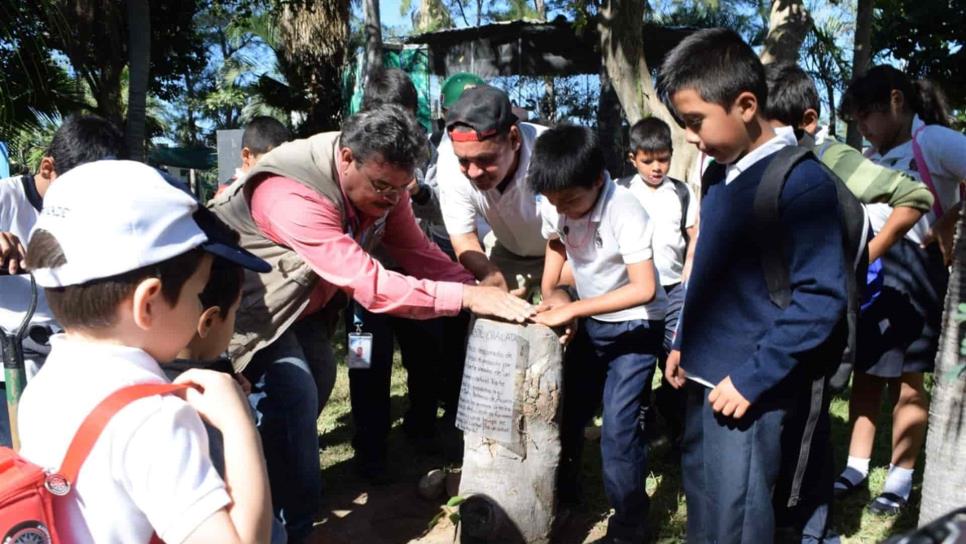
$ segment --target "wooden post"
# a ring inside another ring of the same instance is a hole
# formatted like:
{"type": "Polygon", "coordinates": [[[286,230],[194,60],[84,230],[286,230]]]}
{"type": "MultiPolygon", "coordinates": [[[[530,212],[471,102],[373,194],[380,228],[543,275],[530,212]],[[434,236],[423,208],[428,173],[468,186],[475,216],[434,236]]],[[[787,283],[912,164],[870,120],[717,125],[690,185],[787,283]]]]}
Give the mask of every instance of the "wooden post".
{"type": "Polygon", "coordinates": [[[562,367],[562,347],[556,334],[549,328],[537,325],[522,326],[478,319],[471,325],[457,425],[464,430],[465,449],[459,494],[468,500],[461,506],[461,543],[501,542],[549,543],[555,514],[557,473],[560,457],[560,434],[562,367]]]}

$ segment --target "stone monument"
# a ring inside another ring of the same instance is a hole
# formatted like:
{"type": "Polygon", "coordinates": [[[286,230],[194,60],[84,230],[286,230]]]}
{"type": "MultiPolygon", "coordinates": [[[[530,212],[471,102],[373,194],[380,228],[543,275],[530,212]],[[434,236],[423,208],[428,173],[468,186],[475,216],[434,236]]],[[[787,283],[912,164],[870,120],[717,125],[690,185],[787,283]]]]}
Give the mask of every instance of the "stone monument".
{"type": "Polygon", "coordinates": [[[509,324],[478,318],[471,325],[456,425],[464,431],[465,450],[459,494],[467,500],[461,507],[461,543],[499,542],[549,543],[555,514],[557,470],[560,458],[560,432],[562,372],[562,348],[556,333],[544,326],[509,324]]]}

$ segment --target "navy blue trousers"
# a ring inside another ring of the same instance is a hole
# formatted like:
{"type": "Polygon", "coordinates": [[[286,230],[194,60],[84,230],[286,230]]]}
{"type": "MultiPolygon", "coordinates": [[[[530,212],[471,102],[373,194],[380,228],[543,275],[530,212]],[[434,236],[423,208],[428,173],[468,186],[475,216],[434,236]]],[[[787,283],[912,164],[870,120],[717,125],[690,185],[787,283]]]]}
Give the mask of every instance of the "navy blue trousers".
{"type": "Polygon", "coordinates": [[[689,380],[685,387],[686,402],[685,425],[682,447],[682,476],[687,506],[687,534],[689,543],[729,544],[771,542],[775,532],[775,520],[772,499],[781,464],[781,445],[782,429],[789,412],[787,403],[773,405],[763,402],[753,406],[740,420],[719,416],[713,412],[707,399],[710,389],[689,380]]]}
{"type": "Polygon", "coordinates": [[[645,487],[647,456],[646,433],[640,420],[642,404],[647,402],[651,381],[663,338],[663,322],[642,320],[608,323],[589,318],[581,321],[578,333],[565,353],[562,441],[561,491],[564,496],[576,494],[576,481],[579,470],[584,428],[603,402],[603,422],[601,440],[602,476],[606,495],[615,512],[609,521],[608,535],[636,539],[643,534],[649,502],[645,487]]]}

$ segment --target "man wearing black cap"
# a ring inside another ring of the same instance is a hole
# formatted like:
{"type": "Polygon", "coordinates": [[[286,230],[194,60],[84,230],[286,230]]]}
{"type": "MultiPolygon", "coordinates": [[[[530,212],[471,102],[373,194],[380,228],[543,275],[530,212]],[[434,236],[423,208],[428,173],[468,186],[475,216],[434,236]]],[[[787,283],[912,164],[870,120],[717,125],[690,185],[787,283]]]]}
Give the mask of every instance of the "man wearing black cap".
{"type": "Polygon", "coordinates": [[[532,147],[537,137],[545,128],[537,125],[520,122],[512,112],[512,106],[506,93],[492,86],[484,85],[467,89],[447,113],[446,128],[448,136],[440,145],[437,172],[443,218],[458,260],[483,284],[531,292],[539,290],[546,242],[541,235],[541,221],[538,211],[538,197],[529,189],[526,178],[532,147]],[[479,214],[490,224],[495,242],[485,252],[477,233],[476,218],[479,214]]]}

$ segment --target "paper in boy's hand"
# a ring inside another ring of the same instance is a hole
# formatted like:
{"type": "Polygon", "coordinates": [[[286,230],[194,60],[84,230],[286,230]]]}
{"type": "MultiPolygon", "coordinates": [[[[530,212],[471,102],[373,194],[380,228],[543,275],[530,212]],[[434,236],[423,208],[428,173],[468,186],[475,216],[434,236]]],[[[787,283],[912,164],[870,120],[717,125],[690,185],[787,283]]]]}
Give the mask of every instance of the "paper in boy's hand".
{"type": "Polygon", "coordinates": [[[722,415],[736,419],[740,419],[746,412],[750,406],[750,402],[736,389],[729,377],[725,377],[709,394],[708,401],[714,411],[722,415]]]}

